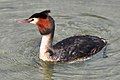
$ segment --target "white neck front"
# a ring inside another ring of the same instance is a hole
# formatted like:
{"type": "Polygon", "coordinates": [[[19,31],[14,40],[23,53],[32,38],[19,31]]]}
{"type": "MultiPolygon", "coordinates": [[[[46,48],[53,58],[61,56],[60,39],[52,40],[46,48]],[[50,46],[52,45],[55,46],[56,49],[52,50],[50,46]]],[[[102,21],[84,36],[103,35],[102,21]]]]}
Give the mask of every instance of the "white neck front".
{"type": "Polygon", "coordinates": [[[49,56],[48,50],[51,49],[52,45],[52,34],[51,33],[47,35],[43,35],[42,38],[40,48],[40,54],[39,55],[40,59],[45,60],[43,61],[48,60],[49,56]]]}

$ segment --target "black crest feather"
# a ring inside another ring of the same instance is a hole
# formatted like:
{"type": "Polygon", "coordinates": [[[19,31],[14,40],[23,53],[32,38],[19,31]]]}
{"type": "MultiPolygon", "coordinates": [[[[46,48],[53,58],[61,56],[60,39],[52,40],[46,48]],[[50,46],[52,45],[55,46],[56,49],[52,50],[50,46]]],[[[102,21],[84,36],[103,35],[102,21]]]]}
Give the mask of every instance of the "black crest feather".
{"type": "Polygon", "coordinates": [[[50,13],[50,10],[44,10],[46,11],[41,11],[43,12],[33,14],[30,18],[41,18],[46,19],[48,17],[48,13],[50,13]]]}

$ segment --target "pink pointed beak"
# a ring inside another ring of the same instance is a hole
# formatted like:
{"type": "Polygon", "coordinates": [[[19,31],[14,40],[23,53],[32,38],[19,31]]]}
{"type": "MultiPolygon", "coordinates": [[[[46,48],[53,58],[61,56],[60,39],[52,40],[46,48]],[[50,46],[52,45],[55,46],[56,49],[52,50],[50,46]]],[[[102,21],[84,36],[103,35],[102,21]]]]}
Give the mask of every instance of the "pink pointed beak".
{"type": "Polygon", "coordinates": [[[30,22],[29,19],[24,19],[26,20],[18,20],[18,22],[23,23],[29,23],[30,22]]]}

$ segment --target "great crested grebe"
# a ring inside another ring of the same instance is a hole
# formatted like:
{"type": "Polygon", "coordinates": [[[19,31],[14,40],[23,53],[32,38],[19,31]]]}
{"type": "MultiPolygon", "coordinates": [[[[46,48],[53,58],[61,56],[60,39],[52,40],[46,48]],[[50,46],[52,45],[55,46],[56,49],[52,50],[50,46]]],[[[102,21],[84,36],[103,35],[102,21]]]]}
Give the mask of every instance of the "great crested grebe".
{"type": "MultiPolygon", "coordinates": [[[[18,21],[24,23],[32,23],[37,25],[40,33],[41,33],[42,37],[40,48],[39,58],[43,60],[43,61],[58,62],[66,62],[78,60],[87,58],[97,53],[102,49],[105,48],[106,50],[107,41],[105,39],[97,37],[98,36],[83,35],[77,36],[73,36],[65,39],[59,42],[54,45],[52,45],[54,34],[55,27],[55,23],[54,19],[47,13],[50,13],[50,10],[44,10],[46,11],[41,11],[43,12],[33,14],[32,16],[27,19],[18,21]]],[[[107,57],[105,54],[104,57],[107,57]]]]}

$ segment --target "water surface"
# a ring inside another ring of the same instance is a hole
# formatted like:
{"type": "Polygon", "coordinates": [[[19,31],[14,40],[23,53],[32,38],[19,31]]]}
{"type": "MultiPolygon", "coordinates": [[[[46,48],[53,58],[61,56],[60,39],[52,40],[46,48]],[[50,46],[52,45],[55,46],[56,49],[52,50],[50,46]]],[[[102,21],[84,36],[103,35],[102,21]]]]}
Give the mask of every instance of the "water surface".
{"type": "Polygon", "coordinates": [[[0,0],[0,55],[0,80],[119,80],[120,78],[120,45],[120,1],[118,0],[0,0]],[[45,63],[38,59],[39,47],[41,36],[38,31],[36,26],[31,24],[23,24],[16,22],[16,20],[23,19],[27,18],[36,12],[39,12],[46,9],[50,9],[51,10],[51,14],[50,15],[55,19],[56,23],[56,28],[54,42],[55,43],[67,37],[74,35],[86,34],[93,35],[105,38],[109,43],[107,51],[108,58],[102,58],[102,56],[101,52],[94,56],[90,59],[84,62],[79,62],[60,64],[45,63]]]}

